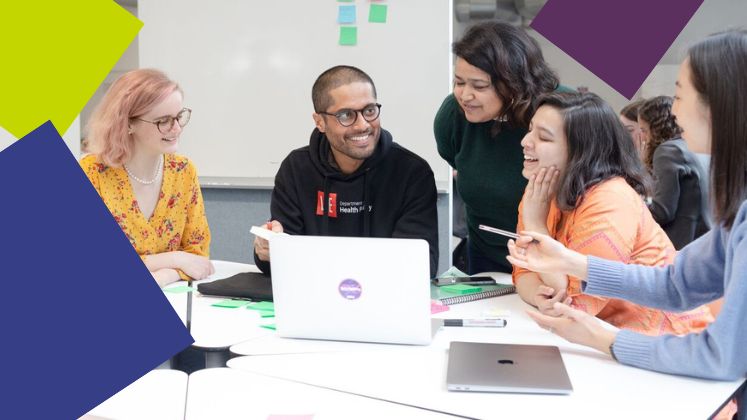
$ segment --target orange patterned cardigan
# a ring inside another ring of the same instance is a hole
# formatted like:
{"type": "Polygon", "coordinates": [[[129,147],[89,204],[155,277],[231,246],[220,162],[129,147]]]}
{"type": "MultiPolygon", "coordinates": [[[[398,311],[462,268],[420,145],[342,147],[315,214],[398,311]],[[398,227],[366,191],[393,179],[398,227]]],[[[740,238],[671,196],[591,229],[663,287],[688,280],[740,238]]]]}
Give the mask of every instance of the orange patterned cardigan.
{"type": "MultiPolygon", "coordinates": [[[[546,224],[551,236],[569,248],[584,254],[627,263],[654,266],[669,265],[673,260],[676,252],[670,240],[656,222],[640,196],[619,176],[596,185],[587,191],[579,205],[572,211],[561,211],[553,200],[546,224]]],[[[567,291],[572,300],[572,306],[591,314],[615,326],[650,335],[657,335],[669,333],[679,335],[700,331],[713,320],[710,310],[704,306],[682,313],[673,313],[645,307],[622,300],[605,298],[582,294],[580,279],[570,276],[567,291]]],[[[523,200],[520,204],[517,232],[523,230],[522,214],[523,200]]],[[[528,270],[514,267],[513,281],[528,270]]]]}

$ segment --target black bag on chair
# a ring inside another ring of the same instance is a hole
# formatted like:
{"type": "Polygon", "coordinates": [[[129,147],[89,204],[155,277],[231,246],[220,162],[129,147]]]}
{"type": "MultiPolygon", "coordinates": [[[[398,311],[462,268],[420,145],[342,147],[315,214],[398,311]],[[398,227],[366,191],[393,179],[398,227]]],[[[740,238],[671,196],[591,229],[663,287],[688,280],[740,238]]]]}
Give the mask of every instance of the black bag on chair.
{"type": "Polygon", "coordinates": [[[246,298],[257,301],[272,301],[272,287],[271,278],[262,273],[252,272],[240,273],[230,277],[206,283],[199,284],[197,288],[199,292],[205,295],[246,298]]]}

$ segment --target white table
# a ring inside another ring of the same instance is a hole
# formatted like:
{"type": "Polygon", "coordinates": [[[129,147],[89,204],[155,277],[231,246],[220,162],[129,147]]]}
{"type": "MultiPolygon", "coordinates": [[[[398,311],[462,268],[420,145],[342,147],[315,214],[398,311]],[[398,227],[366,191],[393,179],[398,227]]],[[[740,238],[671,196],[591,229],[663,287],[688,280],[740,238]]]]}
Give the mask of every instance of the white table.
{"type": "Polygon", "coordinates": [[[538,327],[524,312],[533,309],[516,295],[511,295],[451,306],[450,310],[433,316],[443,318],[479,317],[486,310],[496,308],[510,311],[506,328],[443,327],[430,346],[403,346],[283,339],[273,336],[260,337],[232,347],[231,352],[255,356],[234,358],[227,363],[229,367],[351,393],[469,417],[484,418],[639,418],[652,418],[707,419],[744,381],[718,382],[657,373],[621,365],[605,355],[585,347],[572,344],[538,327]],[[448,392],[445,385],[448,350],[451,341],[465,341],[549,345],[557,345],[560,349],[574,389],[572,395],[564,396],[448,392]]]}
{"type": "MultiPolygon", "coordinates": [[[[234,344],[250,339],[273,334],[270,330],[260,327],[261,324],[272,323],[272,318],[262,319],[256,311],[243,308],[227,308],[213,307],[212,304],[227,299],[203,295],[195,291],[192,296],[191,334],[195,341],[193,347],[206,352],[206,363],[208,367],[223,366],[229,356],[228,349],[234,344]]],[[[221,261],[212,261],[217,271],[206,280],[193,282],[194,289],[199,284],[228,277],[241,272],[258,271],[256,267],[252,265],[221,261]]],[[[188,293],[172,293],[165,291],[165,295],[181,319],[186,325],[188,293]]],[[[164,290],[174,287],[186,286],[187,282],[181,281],[166,286],[164,290]]]]}
{"type": "Polygon", "coordinates": [[[297,420],[350,419],[393,419],[434,420],[454,418],[443,414],[350,394],[268,377],[238,370],[223,368],[206,369],[193,373],[189,377],[189,390],[186,409],[186,419],[253,419],[262,420],[273,419],[269,416],[296,415],[297,420]]]}
{"type": "Polygon", "coordinates": [[[173,370],[156,369],[146,374],[89,412],[84,418],[129,419],[156,419],[160,420],[179,419],[184,419],[188,377],[184,372],[173,370]]]}

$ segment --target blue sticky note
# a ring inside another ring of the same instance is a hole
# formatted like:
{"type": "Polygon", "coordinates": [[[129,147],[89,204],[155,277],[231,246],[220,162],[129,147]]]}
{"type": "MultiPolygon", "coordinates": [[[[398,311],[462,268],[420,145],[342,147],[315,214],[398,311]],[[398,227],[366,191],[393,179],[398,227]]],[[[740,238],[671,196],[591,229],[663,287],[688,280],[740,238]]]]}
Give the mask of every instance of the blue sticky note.
{"type": "Polygon", "coordinates": [[[355,23],[356,19],[356,5],[340,5],[338,8],[338,23],[343,24],[350,24],[355,23]]]}

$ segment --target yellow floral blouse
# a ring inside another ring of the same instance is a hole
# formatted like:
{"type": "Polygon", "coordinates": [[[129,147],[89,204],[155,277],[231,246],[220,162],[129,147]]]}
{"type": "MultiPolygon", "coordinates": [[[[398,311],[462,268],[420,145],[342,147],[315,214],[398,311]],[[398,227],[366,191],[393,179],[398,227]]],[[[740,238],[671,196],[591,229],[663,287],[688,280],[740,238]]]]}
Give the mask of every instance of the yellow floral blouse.
{"type": "MultiPolygon", "coordinates": [[[[136,200],[127,174],[123,168],[110,167],[98,161],[95,155],[84,156],[80,163],[85,173],[99,194],[128,239],[141,257],[171,251],[183,251],[202,256],[209,257],[210,234],[195,166],[186,157],[167,153],[164,158],[163,180],[160,195],[154,211],[149,220],[142,214],[136,200]]],[[[182,279],[187,277],[180,272],[182,279]]]]}

